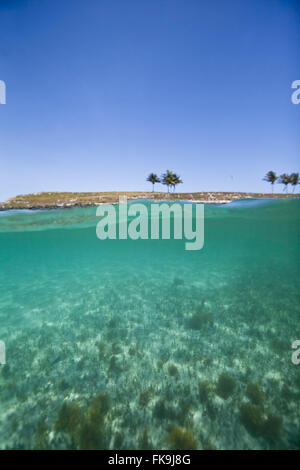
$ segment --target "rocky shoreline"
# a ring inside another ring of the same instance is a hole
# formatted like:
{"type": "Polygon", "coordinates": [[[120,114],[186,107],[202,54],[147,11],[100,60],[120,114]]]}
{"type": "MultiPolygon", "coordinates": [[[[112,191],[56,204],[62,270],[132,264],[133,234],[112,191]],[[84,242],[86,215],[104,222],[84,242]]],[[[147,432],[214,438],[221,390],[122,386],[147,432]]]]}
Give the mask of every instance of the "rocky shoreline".
{"type": "Polygon", "coordinates": [[[83,193],[51,192],[43,192],[33,194],[21,195],[11,198],[0,204],[0,211],[16,209],[28,209],[32,210],[51,209],[95,206],[93,205],[118,203],[119,197],[126,196],[128,200],[141,199],[166,200],[185,200],[197,203],[215,203],[224,204],[237,199],[254,198],[284,198],[299,197],[299,194],[276,194],[254,193],[232,192],[205,192],[183,193],[123,192],[89,192],[83,193]]]}

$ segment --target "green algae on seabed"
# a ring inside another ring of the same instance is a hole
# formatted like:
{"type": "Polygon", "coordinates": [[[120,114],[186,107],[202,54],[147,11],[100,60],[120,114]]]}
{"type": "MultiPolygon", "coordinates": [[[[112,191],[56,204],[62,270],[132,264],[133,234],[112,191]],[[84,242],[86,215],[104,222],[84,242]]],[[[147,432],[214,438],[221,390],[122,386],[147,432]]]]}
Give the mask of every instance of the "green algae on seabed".
{"type": "Polygon", "coordinates": [[[46,211],[2,212],[0,218],[0,339],[6,343],[7,365],[0,365],[0,449],[157,449],[161,448],[204,449],[296,449],[300,447],[300,426],[299,405],[300,391],[299,368],[291,362],[293,340],[300,339],[300,288],[300,200],[239,201],[228,206],[205,207],[205,246],[200,252],[184,251],[184,241],[176,240],[101,241],[96,238],[96,207],[46,211]]]}

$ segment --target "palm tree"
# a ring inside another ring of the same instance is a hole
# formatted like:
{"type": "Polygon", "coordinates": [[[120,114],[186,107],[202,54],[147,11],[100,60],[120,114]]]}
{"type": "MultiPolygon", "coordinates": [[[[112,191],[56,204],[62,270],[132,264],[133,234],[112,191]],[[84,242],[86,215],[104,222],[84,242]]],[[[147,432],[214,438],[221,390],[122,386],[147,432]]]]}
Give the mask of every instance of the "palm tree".
{"type": "Polygon", "coordinates": [[[291,184],[293,187],[293,193],[295,190],[296,185],[300,184],[299,181],[299,173],[292,173],[290,176],[290,180],[291,184]]]}
{"type": "Polygon", "coordinates": [[[278,180],[279,184],[283,184],[284,186],[283,192],[285,189],[288,193],[288,183],[289,185],[292,181],[291,180],[291,176],[285,173],[281,175],[280,176],[278,180]]]}
{"type": "Polygon", "coordinates": [[[265,176],[263,179],[263,181],[267,181],[267,182],[271,183],[272,187],[272,194],[274,190],[274,184],[275,182],[278,178],[275,172],[271,171],[269,171],[265,176]]]}
{"type": "Polygon", "coordinates": [[[154,187],[155,183],[160,183],[160,179],[158,177],[155,173],[150,173],[148,177],[147,176],[147,181],[152,183],[153,187],[152,188],[152,192],[154,192],[154,187]]]}
{"type": "Polygon", "coordinates": [[[170,187],[173,187],[173,190],[175,190],[177,184],[183,183],[183,182],[177,174],[169,170],[166,170],[166,174],[165,172],[161,177],[161,180],[162,184],[166,185],[168,189],[168,193],[170,189],[170,187]]]}
{"type": "Polygon", "coordinates": [[[171,185],[173,186],[173,190],[175,191],[176,185],[179,184],[183,183],[184,182],[180,179],[180,175],[179,177],[175,172],[172,176],[172,183],[171,185]]]}
{"type": "Polygon", "coordinates": [[[169,192],[170,186],[172,186],[173,178],[174,174],[169,170],[166,170],[166,173],[162,174],[161,179],[162,184],[167,186],[168,190],[168,194],[169,192]]]}

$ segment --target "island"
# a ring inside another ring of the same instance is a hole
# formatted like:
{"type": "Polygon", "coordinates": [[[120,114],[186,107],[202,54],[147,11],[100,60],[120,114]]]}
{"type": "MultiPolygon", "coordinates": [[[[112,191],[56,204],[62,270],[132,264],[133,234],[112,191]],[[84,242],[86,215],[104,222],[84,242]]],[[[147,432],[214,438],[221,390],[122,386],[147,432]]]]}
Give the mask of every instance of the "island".
{"type": "Polygon", "coordinates": [[[125,196],[130,200],[142,199],[149,200],[180,200],[189,201],[197,203],[214,203],[225,204],[237,199],[254,198],[286,198],[299,197],[299,194],[295,193],[284,194],[280,193],[275,194],[236,192],[203,192],[181,193],[169,192],[171,193],[159,192],[41,192],[15,196],[0,204],[0,210],[25,209],[45,209],[71,207],[83,207],[104,204],[109,204],[118,203],[120,197],[125,196]]]}

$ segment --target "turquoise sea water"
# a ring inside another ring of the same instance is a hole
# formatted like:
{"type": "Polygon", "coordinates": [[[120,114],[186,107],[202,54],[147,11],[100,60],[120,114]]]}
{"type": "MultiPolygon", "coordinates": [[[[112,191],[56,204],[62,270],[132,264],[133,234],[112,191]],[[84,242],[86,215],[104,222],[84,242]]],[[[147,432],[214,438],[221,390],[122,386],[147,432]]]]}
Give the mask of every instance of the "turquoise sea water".
{"type": "Polygon", "coordinates": [[[246,200],[225,205],[205,206],[205,245],[201,251],[185,251],[184,240],[99,240],[96,236],[96,207],[41,211],[13,211],[0,213],[0,339],[6,344],[6,365],[0,365],[0,448],[51,449],[77,448],[142,449],[253,449],[300,448],[300,366],[292,363],[292,342],[300,338],[300,200],[246,200]]]}

